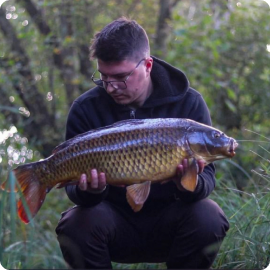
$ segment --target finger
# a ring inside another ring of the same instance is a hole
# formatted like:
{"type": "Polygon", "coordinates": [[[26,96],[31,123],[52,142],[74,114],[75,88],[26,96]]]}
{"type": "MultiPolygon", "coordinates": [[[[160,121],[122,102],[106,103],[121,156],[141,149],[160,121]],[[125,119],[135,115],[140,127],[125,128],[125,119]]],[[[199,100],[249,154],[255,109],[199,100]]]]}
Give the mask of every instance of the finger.
{"type": "Polygon", "coordinates": [[[170,179],[178,186],[180,183],[180,181],[182,177],[184,172],[183,170],[183,166],[184,165],[181,164],[177,165],[176,171],[176,175],[170,179]]]}
{"type": "Polygon", "coordinates": [[[82,174],[80,178],[78,186],[80,189],[85,191],[87,188],[87,178],[86,174],[82,174]]]}
{"type": "Polygon", "coordinates": [[[104,189],[106,185],[106,178],[105,173],[101,172],[99,175],[98,188],[100,189],[104,189]]]}
{"type": "Polygon", "coordinates": [[[91,180],[90,187],[93,189],[97,189],[98,187],[98,174],[96,169],[92,169],[91,172],[91,180]]]}
{"type": "Polygon", "coordinates": [[[198,163],[199,171],[198,173],[202,173],[206,164],[205,163],[203,160],[198,160],[197,163],[198,163]]]}
{"type": "Polygon", "coordinates": [[[181,164],[180,164],[177,166],[176,173],[178,177],[182,177],[182,176],[184,173],[184,166],[181,164]]]}
{"type": "Polygon", "coordinates": [[[185,173],[188,168],[189,165],[188,160],[189,159],[183,159],[182,163],[183,169],[183,173],[185,173]]]}

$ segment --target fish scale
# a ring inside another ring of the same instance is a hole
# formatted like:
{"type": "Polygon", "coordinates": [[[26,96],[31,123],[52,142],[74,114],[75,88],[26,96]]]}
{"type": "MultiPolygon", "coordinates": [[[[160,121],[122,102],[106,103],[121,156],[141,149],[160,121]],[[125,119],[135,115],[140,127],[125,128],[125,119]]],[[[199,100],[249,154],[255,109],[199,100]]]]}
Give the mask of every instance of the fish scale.
{"type": "Polygon", "coordinates": [[[129,184],[130,179],[137,183],[151,179],[153,181],[172,173],[172,171],[167,169],[173,165],[177,165],[184,156],[177,144],[177,138],[179,138],[179,131],[172,129],[165,129],[161,127],[155,132],[152,130],[135,130],[128,132],[120,132],[112,134],[107,134],[98,138],[91,138],[91,140],[78,143],[67,147],[58,153],[52,158],[47,160],[46,164],[48,173],[45,175],[37,169],[37,177],[42,177],[44,182],[54,185],[60,181],[67,179],[65,178],[73,179],[77,181],[81,174],[85,173],[89,175],[89,169],[94,168],[101,172],[105,172],[108,183],[113,180],[113,184],[129,184]]]}
{"type": "MultiPolygon", "coordinates": [[[[175,175],[177,166],[184,159],[202,159],[207,164],[213,161],[234,156],[237,145],[236,141],[215,128],[187,119],[169,118],[171,119],[157,119],[131,120],[121,121],[110,126],[93,130],[77,136],[57,146],[50,157],[40,161],[21,165],[13,170],[20,186],[31,213],[33,217],[42,205],[47,192],[55,186],[64,186],[70,184],[78,183],[81,174],[86,173],[88,181],[91,181],[90,170],[95,168],[99,172],[105,172],[107,184],[118,185],[127,185],[127,201],[135,212],[140,210],[150,191],[150,183],[161,181],[175,175]]],[[[182,186],[191,192],[195,190],[197,179],[197,164],[193,162],[181,180],[182,186]]],[[[21,219],[26,223],[30,220],[20,199],[18,203],[18,212],[21,219]]],[[[4,183],[1,188],[6,188],[4,183]]]]}

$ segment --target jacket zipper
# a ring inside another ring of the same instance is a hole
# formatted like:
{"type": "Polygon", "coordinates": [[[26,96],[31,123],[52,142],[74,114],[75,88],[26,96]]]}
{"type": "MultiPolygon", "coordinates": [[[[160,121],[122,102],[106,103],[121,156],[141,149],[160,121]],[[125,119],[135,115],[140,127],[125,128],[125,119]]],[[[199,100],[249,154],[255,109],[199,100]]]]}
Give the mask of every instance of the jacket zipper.
{"type": "Polygon", "coordinates": [[[136,115],[135,114],[135,110],[131,110],[130,113],[130,117],[131,119],[135,119],[136,115]]]}

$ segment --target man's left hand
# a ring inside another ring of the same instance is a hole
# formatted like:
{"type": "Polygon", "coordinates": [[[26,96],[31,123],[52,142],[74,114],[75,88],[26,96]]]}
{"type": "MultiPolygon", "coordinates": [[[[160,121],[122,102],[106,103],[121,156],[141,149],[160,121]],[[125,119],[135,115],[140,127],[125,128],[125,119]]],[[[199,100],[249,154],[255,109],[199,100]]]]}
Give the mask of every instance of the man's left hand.
{"type": "MultiPolygon", "coordinates": [[[[176,171],[176,175],[171,178],[160,183],[162,184],[166,183],[172,180],[176,185],[178,189],[182,191],[186,191],[186,189],[182,186],[181,181],[181,179],[183,176],[187,171],[190,166],[189,160],[187,159],[183,159],[181,163],[177,166],[176,171]]],[[[197,168],[198,170],[197,174],[199,174],[203,172],[205,166],[205,162],[202,160],[196,160],[197,164],[197,168]]]]}
{"type": "MultiPolygon", "coordinates": [[[[181,179],[183,176],[188,170],[190,166],[189,160],[187,159],[183,159],[181,164],[178,165],[176,170],[176,174],[172,179],[175,184],[176,184],[178,189],[182,191],[183,191],[187,190],[182,186],[181,181],[181,179]]],[[[203,172],[205,166],[205,162],[202,160],[196,160],[197,164],[197,174],[199,174],[203,172]]]]}

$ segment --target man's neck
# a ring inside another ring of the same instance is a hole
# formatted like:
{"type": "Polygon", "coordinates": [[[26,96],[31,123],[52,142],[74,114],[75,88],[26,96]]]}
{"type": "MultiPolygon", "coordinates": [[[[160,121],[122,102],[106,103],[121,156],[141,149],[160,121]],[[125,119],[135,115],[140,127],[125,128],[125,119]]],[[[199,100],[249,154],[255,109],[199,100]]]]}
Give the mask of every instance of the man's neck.
{"type": "Polygon", "coordinates": [[[150,79],[146,89],[143,94],[141,101],[137,103],[133,103],[128,106],[132,109],[137,109],[139,107],[143,106],[143,105],[148,98],[149,98],[153,91],[153,87],[152,80],[150,79]]]}
{"type": "Polygon", "coordinates": [[[143,103],[149,98],[153,91],[153,84],[151,79],[150,78],[149,83],[147,91],[147,94],[143,103]]]}

